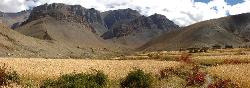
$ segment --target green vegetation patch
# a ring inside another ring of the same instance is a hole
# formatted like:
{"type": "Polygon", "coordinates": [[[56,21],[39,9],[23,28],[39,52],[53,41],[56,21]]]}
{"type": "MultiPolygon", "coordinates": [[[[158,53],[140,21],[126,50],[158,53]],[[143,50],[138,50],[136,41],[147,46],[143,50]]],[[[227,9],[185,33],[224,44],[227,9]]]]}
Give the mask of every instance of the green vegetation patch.
{"type": "Polygon", "coordinates": [[[131,71],[127,76],[121,83],[121,87],[124,88],[151,88],[153,83],[153,78],[149,73],[145,73],[145,72],[139,69],[138,69],[134,71],[131,71]]]}
{"type": "Polygon", "coordinates": [[[95,73],[87,74],[82,73],[76,74],[75,73],[63,75],[56,80],[49,79],[44,81],[43,86],[42,84],[41,88],[103,88],[107,86],[108,81],[108,77],[104,73],[100,71],[96,71],[95,73]]]}

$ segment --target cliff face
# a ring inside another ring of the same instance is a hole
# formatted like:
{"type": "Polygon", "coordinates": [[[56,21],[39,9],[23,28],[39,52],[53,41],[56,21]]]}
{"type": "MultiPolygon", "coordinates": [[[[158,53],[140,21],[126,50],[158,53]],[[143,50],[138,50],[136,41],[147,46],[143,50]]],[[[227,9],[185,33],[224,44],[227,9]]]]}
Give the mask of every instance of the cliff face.
{"type": "Polygon", "coordinates": [[[155,14],[153,15],[148,17],[144,16],[141,16],[127,22],[121,24],[117,24],[113,26],[112,27],[109,31],[103,34],[102,37],[105,39],[112,39],[117,42],[130,46],[130,45],[133,47],[137,47],[160,35],[163,33],[168,32],[175,30],[176,30],[180,27],[179,26],[175,24],[164,16],[163,15],[155,14]]]}
{"type": "Polygon", "coordinates": [[[100,12],[94,9],[87,9],[82,7],[78,5],[68,5],[56,3],[52,4],[47,4],[39,6],[34,8],[31,13],[29,18],[26,22],[26,23],[31,21],[39,19],[44,17],[49,16],[56,18],[58,20],[66,21],[71,22],[75,22],[82,23],[87,22],[92,23],[97,22],[101,24],[103,24],[101,17],[100,12]]]}
{"type": "Polygon", "coordinates": [[[102,13],[104,22],[108,29],[111,29],[114,25],[118,24],[122,24],[128,22],[141,16],[141,15],[138,11],[130,9],[118,9],[120,10],[115,10],[104,12],[102,13]]]}
{"type": "Polygon", "coordinates": [[[167,18],[163,15],[157,14],[155,14],[149,17],[149,19],[151,19],[154,25],[155,24],[156,25],[158,29],[162,29],[166,31],[168,31],[172,30],[176,28],[179,28],[179,26],[177,25],[172,21],[167,18]]]}
{"type": "Polygon", "coordinates": [[[110,39],[116,37],[128,36],[130,34],[134,32],[144,32],[148,30],[149,31],[161,32],[165,32],[173,30],[179,28],[178,25],[175,24],[164,16],[163,15],[155,14],[153,15],[148,17],[142,16],[139,17],[126,23],[122,24],[118,24],[114,26],[109,30],[111,31],[106,32],[103,36],[104,39],[110,39]]]}
{"type": "Polygon", "coordinates": [[[94,9],[95,8],[87,9],[79,5],[68,5],[59,3],[55,3],[53,4],[45,4],[34,8],[32,11],[28,20],[21,25],[24,25],[32,21],[36,20],[49,16],[54,18],[57,20],[65,22],[79,23],[85,25],[90,27],[88,28],[92,28],[92,31],[99,35],[100,35],[107,31],[107,29],[105,26],[104,20],[103,20],[101,12],[94,9]]]}

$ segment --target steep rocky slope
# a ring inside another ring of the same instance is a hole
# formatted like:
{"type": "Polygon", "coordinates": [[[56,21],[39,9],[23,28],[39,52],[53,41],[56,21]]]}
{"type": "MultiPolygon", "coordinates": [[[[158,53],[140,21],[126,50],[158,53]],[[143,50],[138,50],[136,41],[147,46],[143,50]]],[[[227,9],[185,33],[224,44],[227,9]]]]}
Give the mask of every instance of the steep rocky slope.
{"type": "Polygon", "coordinates": [[[102,13],[103,19],[107,28],[110,29],[111,29],[116,25],[122,24],[130,22],[130,21],[135,19],[141,16],[142,16],[138,11],[134,10],[127,8],[129,9],[122,9],[107,11],[102,13]]]}
{"type": "Polygon", "coordinates": [[[18,27],[21,23],[28,19],[30,12],[30,10],[26,10],[28,11],[23,11],[16,13],[8,13],[0,12],[0,23],[2,23],[14,29],[14,28],[18,27]]]}
{"type": "Polygon", "coordinates": [[[58,4],[47,4],[36,7],[33,9],[27,21],[23,22],[21,27],[20,27],[15,30],[25,35],[30,36],[41,39],[46,40],[58,41],[69,45],[85,48],[106,48],[112,45],[110,44],[109,44],[101,38],[98,35],[97,31],[92,25],[92,23],[95,24],[103,25],[104,24],[101,17],[100,12],[93,9],[86,9],[80,6],[76,5],[70,5],[60,4],[56,3],[58,4]]]}
{"type": "Polygon", "coordinates": [[[149,50],[177,50],[181,48],[185,48],[200,47],[198,48],[205,47],[211,47],[214,45],[220,45],[222,46],[231,45],[235,47],[244,46],[249,44],[250,36],[249,38],[250,24],[250,13],[245,13],[243,14],[236,15],[220,18],[218,19],[214,19],[198,23],[185,27],[181,30],[180,31],[176,31],[164,34],[157,38],[153,39],[149,42],[141,47],[140,46],[140,50],[144,49],[149,50]]]}
{"type": "Polygon", "coordinates": [[[164,16],[159,14],[155,14],[148,17],[144,16],[141,16],[127,22],[125,22],[122,24],[117,24],[112,27],[109,31],[102,35],[103,38],[106,39],[111,39],[116,42],[131,47],[135,48],[140,46],[144,44],[153,38],[154,38],[162,34],[163,33],[175,30],[177,30],[179,27],[171,21],[164,16]]]}
{"type": "Polygon", "coordinates": [[[15,31],[10,29],[10,28],[1,24],[0,25],[0,56],[3,57],[20,57],[25,58],[25,57],[29,58],[32,57],[37,58],[41,57],[48,58],[100,58],[100,57],[104,58],[107,56],[112,56],[109,54],[112,54],[112,51],[107,51],[106,49],[98,48],[100,49],[94,48],[83,48],[70,45],[57,41],[42,40],[35,38],[31,38],[33,37],[26,36],[15,31]]]}

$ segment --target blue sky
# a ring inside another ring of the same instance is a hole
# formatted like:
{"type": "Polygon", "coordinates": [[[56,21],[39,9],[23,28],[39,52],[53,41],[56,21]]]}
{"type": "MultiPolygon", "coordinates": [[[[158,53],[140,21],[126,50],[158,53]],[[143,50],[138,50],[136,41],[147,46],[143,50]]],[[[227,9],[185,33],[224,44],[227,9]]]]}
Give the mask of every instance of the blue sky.
{"type": "Polygon", "coordinates": [[[141,14],[148,16],[153,14],[156,13],[164,15],[169,19],[173,21],[177,24],[181,26],[184,26],[192,24],[198,22],[211,19],[222,17],[229,15],[233,15],[250,12],[250,0],[34,0],[1,0],[0,7],[0,11],[7,12],[16,12],[28,9],[31,7],[34,7],[42,4],[49,3],[63,3],[73,5],[80,5],[87,8],[94,8],[100,11],[114,10],[119,9],[124,9],[129,8],[140,11],[141,14]]]}
{"type": "MultiPolygon", "coordinates": [[[[241,3],[245,2],[243,1],[245,0],[225,0],[225,2],[229,5],[235,5],[241,3]]],[[[209,3],[210,1],[214,1],[212,0],[195,0],[193,1],[198,2],[209,3]]]]}
{"type": "Polygon", "coordinates": [[[224,0],[230,5],[235,5],[241,3],[245,2],[243,1],[245,0],[224,0]]]}
{"type": "Polygon", "coordinates": [[[212,0],[193,0],[196,2],[202,2],[207,3],[211,1],[212,0]]]}

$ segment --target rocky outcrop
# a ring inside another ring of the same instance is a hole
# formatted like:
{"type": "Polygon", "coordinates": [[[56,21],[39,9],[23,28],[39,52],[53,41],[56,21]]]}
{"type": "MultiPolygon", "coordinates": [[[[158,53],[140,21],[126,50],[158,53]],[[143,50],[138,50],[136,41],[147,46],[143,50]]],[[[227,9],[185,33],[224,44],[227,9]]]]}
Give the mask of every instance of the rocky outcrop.
{"type": "Polygon", "coordinates": [[[148,17],[144,16],[141,16],[135,19],[123,24],[118,24],[114,26],[107,32],[103,35],[101,36],[105,39],[110,39],[116,37],[128,36],[129,35],[134,32],[140,33],[138,32],[144,32],[148,30],[150,31],[159,32],[165,32],[177,29],[178,27],[179,29],[178,25],[175,24],[164,16],[159,14],[155,14],[153,15],[148,17]]]}
{"type": "Polygon", "coordinates": [[[141,16],[141,15],[138,11],[130,9],[118,9],[120,10],[115,10],[104,12],[102,13],[104,22],[108,29],[110,29],[116,24],[122,24],[128,22],[137,18],[141,16]]]}
{"type": "Polygon", "coordinates": [[[49,16],[54,18],[63,22],[69,22],[82,24],[87,26],[92,29],[93,32],[100,35],[107,31],[102,31],[105,30],[105,24],[102,18],[101,13],[93,8],[89,9],[87,9],[79,5],[68,5],[60,3],[55,3],[51,4],[46,4],[33,8],[33,9],[28,20],[21,24],[24,25],[32,21],[37,20],[42,18],[47,17],[49,16]]]}
{"type": "Polygon", "coordinates": [[[29,22],[35,20],[48,16],[54,17],[55,19],[60,20],[71,22],[75,22],[82,23],[86,22],[91,23],[97,22],[101,24],[103,24],[103,22],[101,18],[100,12],[94,9],[88,9],[81,7],[83,6],[77,5],[67,5],[59,3],[55,3],[51,4],[45,4],[34,8],[31,13],[29,18],[24,24],[29,22]]]}
{"type": "Polygon", "coordinates": [[[107,40],[112,40],[116,42],[117,43],[128,46],[134,48],[139,47],[152,39],[157,37],[161,35],[163,33],[169,32],[174,30],[178,30],[179,26],[175,24],[171,21],[166,18],[165,16],[157,14],[155,14],[153,15],[148,17],[144,16],[141,16],[123,23],[113,25],[111,29],[109,29],[109,31],[100,36],[107,40]]]}
{"type": "Polygon", "coordinates": [[[149,20],[150,18],[153,22],[153,25],[154,23],[157,27],[157,29],[161,29],[167,31],[172,30],[180,27],[177,25],[172,21],[166,18],[166,16],[158,14],[155,14],[149,17],[149,20]]]}

